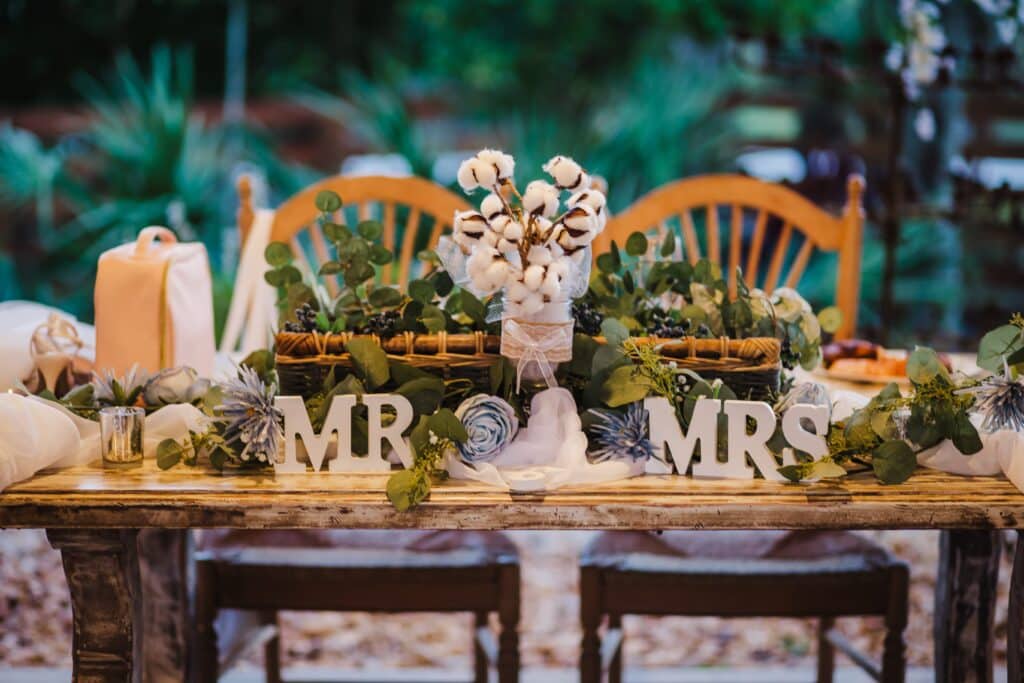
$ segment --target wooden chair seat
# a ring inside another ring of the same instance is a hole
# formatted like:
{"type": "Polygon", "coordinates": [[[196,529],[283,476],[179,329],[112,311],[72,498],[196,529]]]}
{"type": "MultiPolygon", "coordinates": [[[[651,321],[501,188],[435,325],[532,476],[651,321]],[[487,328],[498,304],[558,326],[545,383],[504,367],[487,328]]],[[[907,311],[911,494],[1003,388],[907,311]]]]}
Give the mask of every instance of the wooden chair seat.
{"type": "Polygon", "coordinates": [[[877,680],[902,682],[905,670],[903,633],[906,623],[909,583],[907,566],[876,544],[850,531],[738,531],[602,532],[581,553],[581,615],[584,633],[580,680],[586,683],[601,681],[605,672],[611,682],[621,681],[623,614],[742,617],[814,617],[819,619],[818,681],[832,681],[835,648],[840,649],[877,680]],[[837,616],[884,616],[887,632],[881,668],[856,650],[832,627],[837,616]],[[608,627],[603,648],[599,629],[606,618],[608,627]]]}
{"type": "MultiPolygon", "coordinates": [[[[518,554],[515,545],[500,532],[309,530],[205,530],[198,539],[196,558],[196,595],[197,669],[200,680],[216,680],[218,669],[218,632],[214,625],[221,610],[245,610],[259,614],[264,625],[276,627],[278,610],[395,612],[468,612],[475,615],[475,681],[487,681],[489,663],[497,666],[501,683],[518,681],[518,651],[519,585],[518,554]],[[496,639],[489,629],[488,614],[497,612],[501,632],[496,639]]],[[[280,644],[276,634],[266,642],[265,661],[268,682],[280,681],[280,644]]],[[[234,640],[252,636],[243,629],[229,625],[225,635],[234,640]]],[[[223,648],[234,651],[236,643],[229,642],[223,648]]]]}

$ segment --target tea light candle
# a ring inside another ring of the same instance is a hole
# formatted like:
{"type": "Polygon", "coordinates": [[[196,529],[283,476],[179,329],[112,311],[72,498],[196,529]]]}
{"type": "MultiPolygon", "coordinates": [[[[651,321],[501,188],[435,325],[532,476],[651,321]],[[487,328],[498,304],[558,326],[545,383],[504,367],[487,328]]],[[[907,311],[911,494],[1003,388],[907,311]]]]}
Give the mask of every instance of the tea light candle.
{"type": "Polygon", "coordinates": [[[100,423],[102,454],[104,464],[117,465],[140,465],[143,458],[143,432],[145,416],[144,409],[136,407],[108,407],[100,410],[100,423]]]}

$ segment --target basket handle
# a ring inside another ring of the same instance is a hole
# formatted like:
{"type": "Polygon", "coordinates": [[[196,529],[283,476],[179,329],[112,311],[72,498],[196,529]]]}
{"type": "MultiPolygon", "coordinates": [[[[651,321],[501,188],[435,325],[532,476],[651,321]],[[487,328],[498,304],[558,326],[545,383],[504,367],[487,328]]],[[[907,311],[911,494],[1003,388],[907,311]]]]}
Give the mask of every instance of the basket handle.
{"type": "Polygon", "coordinates": [[[148,226],[140,231],[136,243],[134,255],[137,257],[144,257],[148,254],[154,241],[158,238],[165,245],[172,245],[177,243],[177,238],[173,231],[165,227],[159,226],[148,226]]]}

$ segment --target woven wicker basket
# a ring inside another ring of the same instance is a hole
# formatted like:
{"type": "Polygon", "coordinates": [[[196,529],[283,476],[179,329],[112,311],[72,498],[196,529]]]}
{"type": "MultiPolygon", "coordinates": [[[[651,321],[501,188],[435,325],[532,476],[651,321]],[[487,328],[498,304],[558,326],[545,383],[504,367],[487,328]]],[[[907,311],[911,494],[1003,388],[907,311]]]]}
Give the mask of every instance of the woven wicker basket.
{"type": "MultiPolygon", "coordinates": [[[[720,379],[742,399],[757,400],[769,399],[778,391],[781,368],[779,340],[772,338],[720,339],[669,339],[648,337],[635,339],[639,343],[658,344],[660,355],[710,380],[720,379]]],[[[461,378],[471,380],[480,391],[489,391],[489,369],[500,360],[500,336],[477,333],[466,334],[434,334],[420,335],[405,333],[385,340],[369,335],[359,335],[376,340],[388,355],[447,379],[461,378]]],[[[282,394],[309,397],[319,391],[328,372],[333,368],[350,369],[353,363],[344,346],[354,336],[350,333],[330,334],[282,332],[276,336],[276,361],[282,394]]],[[[596,337],[598,343],[605,343],[603,337],[596,337]]]]}
{"type": "Polygon", "coordinates": [[[707,380],[719,379],[733,390],[741,400],[769,400],[774,398],[779,389],[781,369],[781,344],[778,339],[769,337],[757,337],[738,340],[725,337],[714,339],[701,339],[688,337],[680,339],[642,338],[636,341],[659,345],[659,355],[676,362],[679,367],[694,371],[707,380]]]}
{"type": "Polygon", "coordinates": [[[351,356],[345,351],[345,344],[355,336],[373,339],[389,356],[447,379],[470,379],[480,391],[489,391],[489,369],[500,360],[500,336],[480,333],[458,334],[443,333],[422,335],[406,333],[384,340],[374,335],[299,333],[277,333],[275,346],[277,370],[282,394],[309,397],[321,390],[325,378],[334,366],[344,370],[352,368],[351,356]]]}

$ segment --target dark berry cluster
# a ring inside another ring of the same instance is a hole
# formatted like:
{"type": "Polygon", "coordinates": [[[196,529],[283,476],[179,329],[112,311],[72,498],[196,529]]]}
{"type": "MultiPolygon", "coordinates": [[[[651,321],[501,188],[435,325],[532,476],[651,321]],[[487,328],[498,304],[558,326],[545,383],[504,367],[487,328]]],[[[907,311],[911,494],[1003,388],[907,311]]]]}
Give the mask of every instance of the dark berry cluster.
{"type": "Polygon", "coordinates": [[[660,315],[662,316],[652,317],[650,332],[653,336],[664,338],[680,338],[686,336],[691,333],[692,323],[690,319],[684,319],[680,321],[676,321],[666,315],[660,315]]]}
{"type": "Polygon", "coordinates": [[[579,301],[572,304],[572,313],[575,321],[574,326],[574,331],[585,335],[594,336],[600,334],[602,324],[604,317],[593,305],[587,302],[579,301]]]}
{"type": "Polygon", "coordinates": [[[304,303],[301,307],[296,309],[294,313],[296,321],[289,321],[284,324],[284,330],[287,332],[302,333],[314,332],[317,328],[317,311],[308,303],[304,303]]]}
{"type": "Polygon", "coordinates": [[[369,316],[366,320],[364,327],[364,333],[373,334],[383,339],[387,339],[392,337],[399,332],[399,327],[401,320],[401,315],[398,310],[388,310],[369,316]]]}

